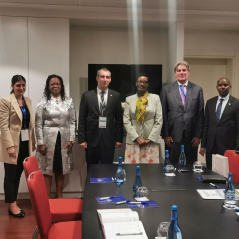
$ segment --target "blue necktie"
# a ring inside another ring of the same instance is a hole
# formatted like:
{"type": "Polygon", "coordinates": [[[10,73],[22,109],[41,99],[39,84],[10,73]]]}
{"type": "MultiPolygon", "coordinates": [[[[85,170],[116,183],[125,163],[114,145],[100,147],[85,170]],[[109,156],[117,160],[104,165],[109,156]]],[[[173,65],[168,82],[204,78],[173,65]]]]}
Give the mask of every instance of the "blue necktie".
{"type": "Polygon", "coordinates": [[[222,103],[224,99],[222,98],[221,97],[220,102],[217,108],[216,115],[217,122],[219,122],[221,113],[222,103]]]}

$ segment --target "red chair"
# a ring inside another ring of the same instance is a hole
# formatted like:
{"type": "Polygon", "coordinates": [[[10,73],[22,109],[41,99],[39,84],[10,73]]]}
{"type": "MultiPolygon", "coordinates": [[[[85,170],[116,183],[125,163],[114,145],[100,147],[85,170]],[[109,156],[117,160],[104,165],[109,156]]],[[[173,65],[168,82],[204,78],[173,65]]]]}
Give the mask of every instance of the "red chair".
{"type": "MultiPolygon", "coordinates": [[[[83,200],[82,199],[72,198],[73,199],[67,198],[61,198],[59,199],[49,199],[50,210],[52,219],[52,223],[53,222],[72,221],[81,219],[82,215],[83,200]]],[[[26,178],[27,179],[32,172],[39,171],[38,163],[36,158],[33,156],[26,158],[23,163],[24,170],[26,178]]]]}
{"type": "Polygon", "coordinates": [[[51,239],[55,238],[60,239],[82,239],[82,221],[75,221],[59,222],[55,224],[52,224],[52,218],[50,210],[49,202],[44,178],[43,174],[39,170],[30,174],[27,180],[31,201],[34,213],[40,233],[41,239],[51,239]]]}
{"type": "Polygon", "coordinates": [[[230,172],[233,174],[233,181],[237,183],[239,183],[239,156],[235,151],[231,150],[227,150],[224,154],[224,156],[228,157],[229,171],[230,172]]]}

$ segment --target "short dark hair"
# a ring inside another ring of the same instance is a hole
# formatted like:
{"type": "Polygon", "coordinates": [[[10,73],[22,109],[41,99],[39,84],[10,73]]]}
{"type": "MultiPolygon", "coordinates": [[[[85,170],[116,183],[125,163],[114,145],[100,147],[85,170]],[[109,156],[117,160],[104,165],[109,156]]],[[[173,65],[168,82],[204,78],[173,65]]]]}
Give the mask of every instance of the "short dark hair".
{"type": "Polygon", "coordinates": [[[111,74],[110,70],[106,69],[108,68],[103,67],[103,68],[98,69],[97,74],[98,77],[99,75],[99,73],[101,70],[110,72],[110,76],[111,74]]]}
{"type": "Polygon", "coordinates": [[[139,73],[137,78],[136,81],[138,81],[138,78],[144,76],[145,78],[146,76],[149,82],[149,75],[145,73],[139,73]]]}
{"type": "MultiPolygon", "coordinates": [[[[11,80],[11,86],[13,86],[19,81],[24,81],[26,84],[26,79],[21,75],[14,75],[11,80]]],[[[14,93],[14,92],[13,88],[10,93],[10,94],[14,93]]]]}
{"type": "Polygon", "coordinates": [[[227,80],[228,81],[230,86],[231,86],[231,83],[229,79],[225,77],[222,77],[218,79],[217,82],[217,86],[219,82],[219,81],[223,79],[227,80]]]}
{"type": "Polygon", "coordinates": [[[51,99],[51,93],[49,89],[49,83],[52,78],[58,78],[60,80],[61,86],[61,99],[64,100],[65,100],[65,89],[62,77],[54,74],[50,75],[49,75],[46,81],[44,92],[44,95],[48,101],[49,100],[51,99]]]}

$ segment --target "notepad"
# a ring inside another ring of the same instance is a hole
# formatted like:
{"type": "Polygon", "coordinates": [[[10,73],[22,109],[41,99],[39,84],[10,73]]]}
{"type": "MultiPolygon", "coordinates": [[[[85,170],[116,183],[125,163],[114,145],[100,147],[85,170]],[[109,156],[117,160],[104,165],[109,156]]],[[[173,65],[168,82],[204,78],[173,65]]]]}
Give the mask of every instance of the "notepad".
{"type": "Polygon", "coordinates": [[[225,199],[224,190],[225,189],[198,189],[197,191],[203,199],[225,199]]]}
{"type": "Polygon", "coordinates": [[[97,211],[102,227],[104,234],[105,239],[118,239],[122,238],[127,239],[148,239],[142,223],[139,219],[138,213],[128,208],[125,208],[121,209],[98,209],[97,211]]]}

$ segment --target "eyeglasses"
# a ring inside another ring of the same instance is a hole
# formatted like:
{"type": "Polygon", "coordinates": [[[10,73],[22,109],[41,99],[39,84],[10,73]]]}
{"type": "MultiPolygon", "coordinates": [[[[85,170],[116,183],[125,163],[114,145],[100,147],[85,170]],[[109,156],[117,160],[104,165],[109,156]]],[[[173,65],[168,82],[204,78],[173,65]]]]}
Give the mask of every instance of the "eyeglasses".
{"type": "Polygon", "coordinates": [[[148,84],[148,81],[136,81],[140,84],[148,84]]]}
{"type": "Polygon", "coordinates": [[[61,86],[61,84],[59,83],[51,83],[50,86],[61,86]]]}

